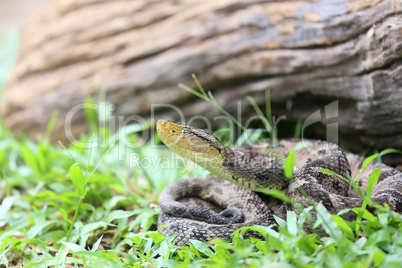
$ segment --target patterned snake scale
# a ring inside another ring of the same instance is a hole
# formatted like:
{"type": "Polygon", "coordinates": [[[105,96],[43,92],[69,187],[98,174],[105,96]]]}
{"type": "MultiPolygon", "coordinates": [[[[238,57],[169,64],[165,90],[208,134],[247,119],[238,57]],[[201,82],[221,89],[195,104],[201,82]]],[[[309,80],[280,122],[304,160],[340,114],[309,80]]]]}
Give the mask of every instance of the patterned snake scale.
{"type": "MultiPolygon", "coordinates": [[[[291,205],[261,193],[261,188],[273,188],[280,189],[291,198],[293,202],[307,207],[321,202],[329,212],[335,214],[346,208],[360,207],[363,201],[355,189],[346,182],[336,176],[320,172],[318,169],[328,169],[346,178],[349,174],[356,180],[365,158],[352,154],[346,154],[335,144],[314,140],[280,140],[278,146],[274,148],[267,143],[228,148],[209,132],[169,121],[159,120],[157,124],[157,131],[162,140],[171,150],[185,158],[189,159],[210,171],[216,177],[190,178],[178,181],[165,188],[160,195],[159,202],[162,212],[158,220],[158,227],[165,225],[160,231],[165,236],[176,234],[176,245],[188,245],[190,238],[206,242],[216,238],[221,238],[231,241],[231,234],[239,228],[246,226],[261,225],[265,226],[276,225],[273,215],[284,219],[287,210],[299,211],[291,205]],[[295,150],[296,161],[294,169],[293,180],[289,182],[284,175],[283,161],[291,150],[295,150]]],[[[360,176],[359,186],[365,192],[369,176],[374,169],[381,168],[381,174],[371,194],[372,200],[380,204],[387,203],[394,212],[402,213],[402,172],[383,164],[371,162],[360,176]]],[[[350,221],[356,215],[351,211],[341,216],[350,221]]]]}

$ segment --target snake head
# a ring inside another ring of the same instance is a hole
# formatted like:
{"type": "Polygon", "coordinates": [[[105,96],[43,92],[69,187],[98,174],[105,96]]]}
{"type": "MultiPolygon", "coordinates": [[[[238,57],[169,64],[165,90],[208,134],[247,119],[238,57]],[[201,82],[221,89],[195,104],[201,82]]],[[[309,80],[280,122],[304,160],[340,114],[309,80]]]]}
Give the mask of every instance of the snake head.
{"type": "Polygon", "coordinates": [[[212,172],[221,166],[226,156],[226,151],[228,148],[222,144],[220,140],[210,133],[201,129],[165,120],[158,120],[157,125],[157,131],[163,143],[174,152],[187,159],[189,159],[212,172]]]}

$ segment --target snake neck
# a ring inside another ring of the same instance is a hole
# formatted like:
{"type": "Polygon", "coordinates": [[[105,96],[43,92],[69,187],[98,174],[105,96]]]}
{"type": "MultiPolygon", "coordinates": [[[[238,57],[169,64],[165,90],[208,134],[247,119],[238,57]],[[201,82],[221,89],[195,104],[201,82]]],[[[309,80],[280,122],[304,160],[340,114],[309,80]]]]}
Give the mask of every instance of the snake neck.
{"type": "Polygon", "coordinates": [[[284,170],[282,165],[278,160],[278,159],[269,154],[259,153],[255,153],[251,151],[243,151],[229,148],[225,148],[226,157],[219,172],[217,175],[223,178],[241,186],[256,191],[262,191],[267,188],[276,189],[282,189],[287,186],[289,183],[284,174],[284,170]]]}

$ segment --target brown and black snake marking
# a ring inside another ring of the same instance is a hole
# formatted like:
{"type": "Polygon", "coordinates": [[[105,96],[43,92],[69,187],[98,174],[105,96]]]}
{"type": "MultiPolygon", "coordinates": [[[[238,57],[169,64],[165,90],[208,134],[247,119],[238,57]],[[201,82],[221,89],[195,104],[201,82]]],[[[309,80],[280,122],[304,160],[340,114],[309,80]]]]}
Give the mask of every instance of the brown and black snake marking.
{"type": "MultiPolygon", "coordinates": [[[[214,238],[221,238],[231,241],[230,235],[240,227],[256,225],[270,226],[276,224],[273,215],[285,219],[286,209],[299,212],[289,204],[285,204],[279,200],[245,188],[255,182],[261,185],[268,185],[272,181],[275,188],[286,180],[277,163],[278,158],[285,159],[288,152],[296,147],[296,162],[294,170],[294,179],[281,189],[290,197],[295,204],[300,204],[306,207],[310,206],[312,201],[315,204],[322,203],[330,213],[337,213],[346,208],[360,207],[363,201],[355,190],[346,182],[336,176],[323,173],[317,169],[328,169],[344,177],[350,174],[356,180],[363,162],[364,158],[351,154],[345,155],[337,145],[321,141],[302,141],[308,145],[300,147],[299,140],[281,140],[278,147],[272,148],[268,146],[250,146],[227,148],[220,145],[214,140],[215,145],[225,152],[226,157],[222,163],[221,169],[216,172],[222,174],[230,181],[218,177],[196,178],[190,178],[178,181],[167,187],[163,190],[159,198],[159,206],[163,209],[158,221],[158,227],[165,225],[160,231],[165,236],[177,234],[175,240],[177,245],[187,245],[190,238],[206,242],[214,238]],[[276,177],[271,181],[271,176],[276,177]],[[269,167],[273,168],[271,173],[269,167]]],[[[371,194],[372,201],[382,204],[387,203],[394,212],[402,213],[402,173],[384,164],[371,162],[361,175],[359,186],[365,192],[369,176],[376,168],[381,168],[380,177],[371,194]]],[[[352,219],[356,216],[352,212],[341,215],[347,219],[352,219]]],[[[257,233],[248,233],[249,236],[257,233]]]]}
{"type": "Polygon", "coordinates": [[[208,177],[206,178],[190,178],[178,181],[166,187],[161,194],[159,198],[159,204],[163,211],[158,220],[158,227],[167,224],[160,232],[166,236],[177,234],[175,240],[177,245],[187,245],[190,239],[194,239],[206,242],[214,238],[222,238],[230,241],[230,235],[236,230],[244,226],[262,225],[267,226],[274,224],[275,222],[273,217],[274,213],[264,202],[257,193],[217,177],[208,177]],[[183,201],[183,197],[192,197],[183,201]],[[210,201],[216,204],[209,204],[210,201]]]}

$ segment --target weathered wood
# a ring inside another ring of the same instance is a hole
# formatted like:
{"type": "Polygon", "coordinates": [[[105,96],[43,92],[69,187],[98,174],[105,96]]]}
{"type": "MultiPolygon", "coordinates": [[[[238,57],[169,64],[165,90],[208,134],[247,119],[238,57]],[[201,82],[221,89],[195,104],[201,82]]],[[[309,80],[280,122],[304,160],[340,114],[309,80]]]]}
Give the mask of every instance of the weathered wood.
{"type": "MultiPolygon", "coordinates": [[[[205,88],[212,91],[218,102],[235,114],[238,108],[236,102],[241,101],[245,117],[249,113],[249,104],[243,99],[247,95],[253,95],[259,104],[264,104],[264,90],[270,88],[275,110],[297,119],[305,119],[317,110],[335,101],[339,104],[338,122],[340,131],[352,145],[367,144],[380,148],[391,147],[402,148],[402,1],[395,0],[242,1],[238,0],[176,1],[115,1],[97,0],[61,1],[56,2],[27,24],[23,32],[20,56],[4,94],[2,109],[6,124],[19,133],[27,133],[33,136],[43,132],[54,109],[60,110],[59,120],[53,134],[55,139],[65,139],[64,121],[68,111],[89,95],[96,96],[101,89],[107,89],[107,100],[117,105],[114,114],[126,116],[134,114],[148,117],[153,104],[172,104],[180,106],[187,117],[202,114],[212,117],[218,114],[211,106],[178,88],[177,83],[192,85],[191,73],[195,73],[205,88]]],[[[78,134],[88,128],[80,112],[74,119],[73,133],[78,134]]],[[[158,107],[156,113],[169,113],[169,109],[158,107]]]]}

